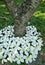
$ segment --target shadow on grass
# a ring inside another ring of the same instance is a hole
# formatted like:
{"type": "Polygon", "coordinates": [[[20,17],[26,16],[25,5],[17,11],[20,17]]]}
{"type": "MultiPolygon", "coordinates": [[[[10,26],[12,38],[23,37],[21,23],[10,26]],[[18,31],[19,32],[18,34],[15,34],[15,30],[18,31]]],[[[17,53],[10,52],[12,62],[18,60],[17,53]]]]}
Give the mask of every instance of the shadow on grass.
{"type": "Polygon", "coordinates": [[[9,25],[13,25],[14,21],[13,17],[12,16],[9,12],[4,2],[2,1],[0,1],[0,29],[1,29],[9,25]]]}

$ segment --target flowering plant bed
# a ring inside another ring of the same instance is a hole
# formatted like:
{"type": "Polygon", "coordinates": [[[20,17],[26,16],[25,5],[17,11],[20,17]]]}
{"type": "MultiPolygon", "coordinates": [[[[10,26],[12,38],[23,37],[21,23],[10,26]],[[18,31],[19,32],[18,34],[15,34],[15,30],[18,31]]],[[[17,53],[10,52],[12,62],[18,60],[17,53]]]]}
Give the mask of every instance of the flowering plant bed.
{"type": "Polygon", "coordinates": [[[27,63],[27,64],[33,62],[31,61],[35,61],[36,57],[37,59],[38,51],[42,50],[41,49],[41,46],[43,46],[42,42],[43,43],[42,37],[41,39],[40,34],[39,32],[38,34],[36,27],[32,26],[27,26],[26,28],[26,32],[25,36],[21,37],[15,37],[14,32],[13,34],[14,30],[14,28],[13,30],[14,26],[9,26],[7,27],[6,27],[0,30],[0,58],[3,65],[4,62],[8,62],[8,61],[12,63],[15,62],[17,62],[17,64],[24,63],[24,62],[27,63]]]}

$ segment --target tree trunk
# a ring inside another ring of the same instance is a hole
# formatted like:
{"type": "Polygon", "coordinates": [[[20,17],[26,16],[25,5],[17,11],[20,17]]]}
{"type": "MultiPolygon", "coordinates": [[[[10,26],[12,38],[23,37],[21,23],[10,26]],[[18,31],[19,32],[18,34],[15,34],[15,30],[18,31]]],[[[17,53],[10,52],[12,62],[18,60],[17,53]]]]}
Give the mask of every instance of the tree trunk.
{"type": "Polygon", "coordinates": [[[15,33],[14,31],[15,35],[16,36],[20,36],[20,37],[24,35],[26,32],[26,26],[29,20],[35,11],[35,10],[39,4],[40,2],[40,0],[23,0],[25,1],[21,4],[20,5],[16,4],[15,0],[5,0],[5,2],[9,10],[13,16],[14,18],[15,24],[14,29],[15,33]]]}

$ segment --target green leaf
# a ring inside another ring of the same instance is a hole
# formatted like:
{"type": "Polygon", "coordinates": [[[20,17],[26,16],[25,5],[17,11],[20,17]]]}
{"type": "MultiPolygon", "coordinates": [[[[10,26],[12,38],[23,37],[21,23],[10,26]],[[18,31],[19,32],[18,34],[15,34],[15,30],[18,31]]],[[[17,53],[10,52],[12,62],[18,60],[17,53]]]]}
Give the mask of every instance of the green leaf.
{"type": "Polygon", "coordinates": [[[18,4],[21,4],[25,1],[23,0],[16,0],[17,5],[18,4]]]}

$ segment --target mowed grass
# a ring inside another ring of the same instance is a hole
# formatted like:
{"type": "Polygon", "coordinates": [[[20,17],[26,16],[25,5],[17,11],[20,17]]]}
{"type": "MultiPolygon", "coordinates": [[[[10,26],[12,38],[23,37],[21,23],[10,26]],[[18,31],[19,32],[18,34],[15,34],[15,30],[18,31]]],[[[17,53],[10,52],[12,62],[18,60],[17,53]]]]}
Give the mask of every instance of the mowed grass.
{"type": "MultiPolygon", "coordinates": [[[[39,6],[36,10],[31,19],[30,18],[31,25],[37,26],[36,27],[37,29],[42,35],[43,40],[45,41],[45,0],[42,0],[42,1],[39,6]]],[[[13,17],[9,12],[4,2],[2,1],[0,1],[0,29],[4,28],[6,26],[15,24],[14,23],[14,21],[13,17]]],[[[43,47],[42,52],[45,52],[45,47],[43,47]]],[[[13,63],[12,65],[18,65],[14,63],[13,63]]],[[[25,65],[23,64],[22,64],[20,65],[25,65]]]]}

